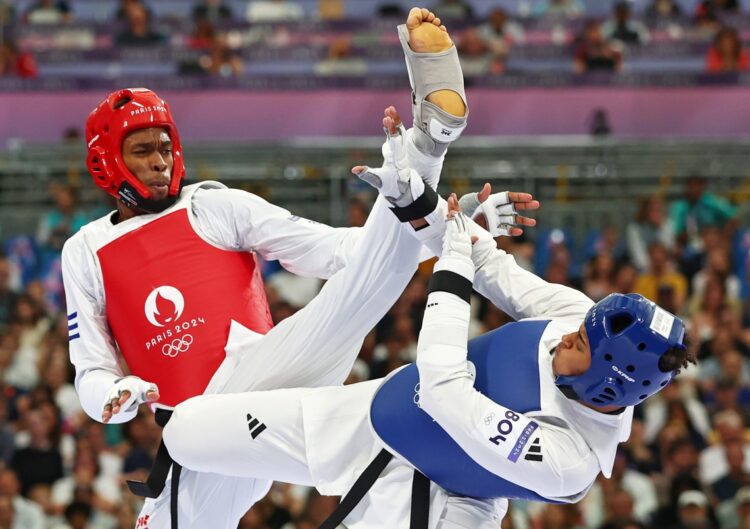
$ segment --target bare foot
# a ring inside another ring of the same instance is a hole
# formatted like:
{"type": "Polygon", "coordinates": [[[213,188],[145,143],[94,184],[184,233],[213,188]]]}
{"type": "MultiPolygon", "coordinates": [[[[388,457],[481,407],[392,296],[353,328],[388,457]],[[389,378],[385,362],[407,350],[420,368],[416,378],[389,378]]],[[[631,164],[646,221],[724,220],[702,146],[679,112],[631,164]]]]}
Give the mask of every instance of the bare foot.
{"type": "Polygon", "coordinates": [[[409,31],[409,45],[413,51],[420,53],[433,53],[443,51],[448,49],[452,46],[452,42],[445,26],[441,24],[440,19],[433,13],[427,9],[414,7],[410,11],[406,23],[407,28],[409,31]]]}

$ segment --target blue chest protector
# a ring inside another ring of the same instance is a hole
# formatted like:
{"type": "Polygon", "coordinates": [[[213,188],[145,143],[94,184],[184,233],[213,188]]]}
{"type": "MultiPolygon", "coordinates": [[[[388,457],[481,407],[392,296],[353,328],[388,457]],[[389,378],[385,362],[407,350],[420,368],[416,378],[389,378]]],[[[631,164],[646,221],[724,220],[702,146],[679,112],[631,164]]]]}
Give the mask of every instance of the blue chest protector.
{"type": "MultiPolygon", "coordinates": [[[[371,421],[376,433],[387,446],[404,458],[431,480],[450,492],[469,497],[522,499],[554,503],[485,469],[477,463],[447,434],[443,428],[418,406],[416,388],[420,380],[416,364],[411,364],[388,379],[376,393],[371,406],[371,421]]],[[[529,321],[509,324],[471,340],[468,345],[468,357],[476,369],[474,388],[495,402],[516,412],[523,413],[540,410],[539,341],[549,321],[529,321]]]]}

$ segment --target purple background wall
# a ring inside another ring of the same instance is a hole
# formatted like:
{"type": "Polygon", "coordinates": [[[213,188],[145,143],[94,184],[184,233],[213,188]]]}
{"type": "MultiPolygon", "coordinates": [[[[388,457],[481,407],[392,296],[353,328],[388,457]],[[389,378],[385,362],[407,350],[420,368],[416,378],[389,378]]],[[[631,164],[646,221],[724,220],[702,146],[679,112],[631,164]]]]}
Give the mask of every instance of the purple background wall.
{"type": "MultiPolygon", "coordinates": [[[[612,88],[580,88],[565,90],[528,89],[508,90],[473,89],[469,93],[472,114],[467,135],[490,135],[586,134],[592,110],[597,107],[607,109],[616,137],[648,136],[695,137],[713,138],[750,135],[750,90],[743,87],[671,89],[665,88],[622,89],[612,88]]],[[[401,90],[377,92],[350,90],[339,91],[277,92],[208,91],[204,92],[165,92],[161,94],[170,102],[185,142],[212,141],[281,140],[293,137],[332,136],[374,136],[379,134],[379,118],[385,105],[396,104],[407,117],[410,113],[408,96],[401,90]]],[[[31,92],[0,94],[0,149],[12,137],[34,142],[58,140],[66,128],[76,126],[82,129],[87,114],[105,94],[97,92],[31,92]]]]}

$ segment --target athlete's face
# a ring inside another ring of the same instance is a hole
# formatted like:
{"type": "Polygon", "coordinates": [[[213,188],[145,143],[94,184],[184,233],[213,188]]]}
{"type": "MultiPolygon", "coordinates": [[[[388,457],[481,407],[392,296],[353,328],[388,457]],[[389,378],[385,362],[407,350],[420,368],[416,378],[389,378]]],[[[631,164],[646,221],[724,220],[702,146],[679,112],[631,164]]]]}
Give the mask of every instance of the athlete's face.
{"type": "Polygon", "coordinates": [[[584,324],[582,324],[577,331],[563,336],[560,342],[555,349],[555,353],[553,359],[553,371],[558,376],[576,376],[585,373],[589,368],[591,364],[591,351],[584,324]]]}
{"type": "Polygon", "coordinates": [[[172,142],[166,130],[162,128],[148,128],[134,131],[127,135],[123,141],[122,150],[123,160],[126,166],[136,178],[148,187],[154,200],[161,200],[167,198],[173,165],[173,149],[172,142]]]}

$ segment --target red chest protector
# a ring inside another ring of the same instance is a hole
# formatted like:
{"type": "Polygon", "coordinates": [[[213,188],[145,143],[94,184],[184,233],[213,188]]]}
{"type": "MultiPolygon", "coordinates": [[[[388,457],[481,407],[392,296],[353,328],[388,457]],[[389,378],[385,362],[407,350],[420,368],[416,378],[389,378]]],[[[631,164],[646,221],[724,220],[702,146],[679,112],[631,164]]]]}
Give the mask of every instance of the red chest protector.
{"type": "Polygon", "coordinates": [[[161,404],[174,406],[190,397],[201,394],[225,357],[225,347],[231,320],[235,320],[253,331],[264,334],[273,326],[259,269],[252,253],[222,250],[204,241],[193,229],[186,209],[181,209],[157,219],[118,238],[103,247],[97,252],[101,266],[106,300],[106,312],[110,328],[132,374],[159,386],[161,404]]]}

